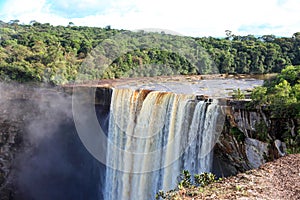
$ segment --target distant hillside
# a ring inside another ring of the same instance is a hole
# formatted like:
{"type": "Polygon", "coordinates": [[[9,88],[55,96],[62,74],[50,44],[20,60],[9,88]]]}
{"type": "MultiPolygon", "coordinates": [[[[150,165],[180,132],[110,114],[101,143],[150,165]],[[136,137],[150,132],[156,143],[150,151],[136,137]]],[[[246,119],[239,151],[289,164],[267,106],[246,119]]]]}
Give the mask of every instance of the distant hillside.
{"type": "Polygon", "coordinates": [[[30,25],[20,25],[16,19],[8,23],[0,22],[0,77],[3,79],[7,78],[17,80],[21,82],[28,81],[39,81],[60,84],[72,81],[81,73],[87,79],[116,78],[130,75],[129,73],[142,66],[146,68],[144,72],[136,75],[155,76],[164,74],[172,75],[175,71],[180,74],[238,73],[257,74],[279,72],[287,65],[300,65],[300,31],[289,38],[276,37],[272,35],[266,35],[258,38],[251,35],[245,36],[237,36],[228,31],[226,33],[227,37],[222,39],[210,37],[194,38],[168,35],[164,33],[148,33],[142,32],[134,33],[123,41],[113,41],[119,33],[129,33],[123,30],[112,29],[108,26],[103,28],[75,26],[71,23],[68,27],[60,26],[54,26],[33,21],[30,25]],[[99,62],[93,63],[86,63],[82,67],[82,62],[86,59],[88,54],[104,40],[106,46],[102,45],[102,49],[91,54],[91,57],[108,49],[112,53],[117,52],[130,46],[131,51],[117,57],[105,71],[99,70],[99,62]],[[187,46],[186,41],[191,41],[202,47],[209,54],[193,54],[189,58],[167,50],[170,40],[178,50],[187,46]],[[202,64],[204,69],[195,67],[189,60],[202,64]],[[155,70],[150,67],[155,64],[163,67],[155,70]],[[155,41],[161,42],[160,46],[151,46],[155,41]],[[170,70],[162,73],[161,68],[170,70]],[[137,44],[143,40],[143,45],[137,44]],[[163,45],[168,46],[162,50],[163,45]],[[165,43],[161,41],[169,41],[165,43]]]}

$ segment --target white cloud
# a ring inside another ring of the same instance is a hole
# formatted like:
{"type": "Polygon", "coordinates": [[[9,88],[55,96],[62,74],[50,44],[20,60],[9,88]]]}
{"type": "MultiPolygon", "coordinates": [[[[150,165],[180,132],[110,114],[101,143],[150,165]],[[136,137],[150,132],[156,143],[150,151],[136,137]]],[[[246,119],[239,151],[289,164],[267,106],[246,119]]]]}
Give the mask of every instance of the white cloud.
{"type": "Polygon", "coordinates": [[[70,0],[55,2],[55,6],[46,2],[46,0],[9,0],[1,13],[6,16],[4,20],[19,19],[27,23],[34,19],[41,22],[49,22],[53,24],[59,24],[66,25],[70,20],[77,25],[102,26],[111,25],[113,28],[126,29],[157,28],[173,30],[186,35],[201,36],[225,36],[225,30],[228,29],[237,34],[253,34],[257,35],[268,34],[272,34],[286,36],[290,36],[295,32],[300,31],[300,8],[298,0],[263,0],[265,1],[257,0],[191,0],[180,1],[166,0],[154,0],[150,1],[138,0],[115,0],[111,1],[83,0],[70,0]],[[60,9],[62,11],[70,9],[71,11],[75,9],[80,13],[80,9],[87,10],[90,8],[98,8],[96,9],[90,9],[95,13],[84,16],[69,18],[55,14],[51,8],[60,9]]]}
{"type": "Polygon", "coordinates": [[[38,0],[40,1],[32,0],[12,0],[6,2],[3,7],[0,11],[1,15],[0,13],[1,20],[6,21],[17,19],[24,23],[28,23],[32,20],[34,20],[42,22],[51,22],[55,21],[59,23],[61,20],[63,23],[63,18],[50,13],[49,5],[46,2],[46,0],[38,0]]]}
{"type": "Polygon", "coordinates": [[[3,17],[7,20],[8,18],[9,20],[16,19],[15,17],[24,16],[22,15],[27,15],[27,13],[34,13],[39,12],[42,10],[47,10],[47,8],[45,6],[45,0],[36,1],[32,0],[26,0],[22,1],[18,0],[12,0],[6,3],[5,3],[1,11],[1,17],[3,17]]]}

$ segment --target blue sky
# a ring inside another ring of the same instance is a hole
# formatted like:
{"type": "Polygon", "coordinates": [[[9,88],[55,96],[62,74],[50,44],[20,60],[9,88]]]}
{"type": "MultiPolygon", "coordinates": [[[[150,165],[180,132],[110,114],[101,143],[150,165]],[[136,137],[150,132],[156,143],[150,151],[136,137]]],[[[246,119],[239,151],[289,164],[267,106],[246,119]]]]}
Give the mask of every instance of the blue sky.
{"type": "Polygon", "coordinates": [[[292,36],[293,33],[300,32],[300,0],[183,0],[176,1],[172,0],[109,0],[62,0],[58,1],[44,0],[0,0],[0,20],[7,22],[13,19],[18,19],[23,23],[29,23],[32,19],[42,23],[50,23],[54,25],[67,25],[70,21],[77,25],[82,25],[103,27],[110,25],[114,28],[131,30],[147,28],[153,28],[166,29],[177,32],[184,35],[197,36],[212,36],[221,37],[225,36],[225,30],[230,30],[235,34],[245,35],[250,34],[259,35],[270,34],[274,34],[278,36],[292,36]]]}

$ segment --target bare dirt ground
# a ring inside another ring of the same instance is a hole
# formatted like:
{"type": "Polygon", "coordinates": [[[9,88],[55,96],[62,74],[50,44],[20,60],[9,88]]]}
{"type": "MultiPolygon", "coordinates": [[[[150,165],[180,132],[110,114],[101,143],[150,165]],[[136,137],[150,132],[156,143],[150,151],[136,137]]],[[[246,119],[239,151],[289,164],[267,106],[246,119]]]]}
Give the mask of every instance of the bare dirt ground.
{"type": "Polygon", "coordinates": [[[280,158],[277,160],[264,164],[260,168],[252,170],[230,177],[223,179],[222,181],[211,184],[203,188],[196,188],[179,191],[174,195],[168,199],[189,199],[187,200],[196,199],[250,199],[295,200],[300,200],[300,154],[293,154],[280,158]]]}

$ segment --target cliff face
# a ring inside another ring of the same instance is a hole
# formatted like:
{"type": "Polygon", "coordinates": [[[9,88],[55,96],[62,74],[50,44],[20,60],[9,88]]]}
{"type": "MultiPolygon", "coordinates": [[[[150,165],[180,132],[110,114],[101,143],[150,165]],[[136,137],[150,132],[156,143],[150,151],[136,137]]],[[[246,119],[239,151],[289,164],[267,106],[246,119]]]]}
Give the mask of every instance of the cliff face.
{"type": "Polygon", "coordinates": [[[248,101],[234,101],[232,100],[227,103],[228,106],[226,110],[226,121],[224,125],[223,131],[214,150],[214,172],[220,176],[227,176],[248,170],[253,168],[257,168],[266,162],[282,156],[286,154],[285,144],[274,134],[270,133],[271,125],[271,120],[267,113],[260,110],[252,110],[247,107],[248,101]]]}
{"type": "Polygon", "coordinates": [[[13,161],[15,154],[20,147],[21,142],[20,139],[22,138],[20,132],[19,125],[20,121],[14,121],[10,119],[5,116],[5,113],[1,113],[0,121],[0,125],[1,129],[0,130],[0,195],[2,199],[9,199],[9,198],[14,190],[10,178],[9,180],[9,175],[11,171],[13,161]]]}
{"type": "MultiPolygon", "coordinates": [[[[26,130],[24,128],[29,119],[33,117],[33,113],[31,112],[35,108],[33,103],[28,99],[30,98],[22,93],[15,92],[15,88],[11,86],[0,85],[0,90],[1,95],[0,104],[0,196],[2,200],[9,199],[13,199],[15,191],[14,179],[15,175],[12,170],[15,166],[15,158],[17,153],[22,151],[25,145],[24,136],[26,134],[26,130]]],[[[22,88],[19,90],[22,91],[22,88]]]]}

